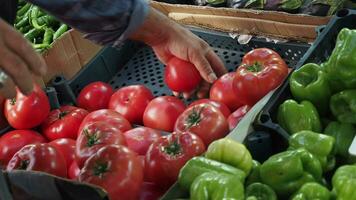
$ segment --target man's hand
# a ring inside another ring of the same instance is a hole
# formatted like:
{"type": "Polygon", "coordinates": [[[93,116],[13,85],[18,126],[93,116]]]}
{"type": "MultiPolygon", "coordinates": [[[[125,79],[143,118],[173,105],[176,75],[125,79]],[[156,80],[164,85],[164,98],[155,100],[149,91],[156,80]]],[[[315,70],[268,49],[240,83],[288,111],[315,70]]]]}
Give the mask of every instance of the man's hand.
{"type": "MultiPolygon", "coordinates": [[[[213,83],[218,77],[228,72],[227,71],[222,62],[209,45],[204,41],[189,31],[166,17],[152,8],[143,25],[132,35],[131,39],[140,40],[151,46],[162,63],[166,64],[171,57],[175,56],[179,58],[190,62],[195,65],[198,70],[205,81],[201,85],[197,94],[198,98],[202,98],[209,92],[209,83],[213,83]]],[[[189,97],[192,94],[183,94],[185,98],[189,97]]],[[[176,96],[177,93],[173,92],[176,96]]]]}
{"type": "Polygon", "coordinates": [[[7,98],[13,98],[16,94],[15,85],[25,94],[29,94],[33,88],[33,84],[32,73],[39,75],[44,75],[46,72],[46,65],[43,59],[40,55],[36,53],[28,41],[19,33],[12,27],[4,21],[0,19],[0,69],[8,75],[5,81],[0,88],[0,95],[1,95],[7,98]]]}

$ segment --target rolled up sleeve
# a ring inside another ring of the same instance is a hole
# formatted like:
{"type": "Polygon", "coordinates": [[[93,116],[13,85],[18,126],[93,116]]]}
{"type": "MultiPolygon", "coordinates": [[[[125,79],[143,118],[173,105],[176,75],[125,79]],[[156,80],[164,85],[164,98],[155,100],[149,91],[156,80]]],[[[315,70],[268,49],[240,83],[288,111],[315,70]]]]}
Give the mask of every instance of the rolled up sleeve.
{"type": "Polygon", "coordinates": [[[84,33],[87,38],[101,45],[107,45],[118,46],[134,32],[143,22],[148,13],[148,4],[146,0],[27,0],[30,2],[40,7],[59,19],[59,20],[84,33]]]}

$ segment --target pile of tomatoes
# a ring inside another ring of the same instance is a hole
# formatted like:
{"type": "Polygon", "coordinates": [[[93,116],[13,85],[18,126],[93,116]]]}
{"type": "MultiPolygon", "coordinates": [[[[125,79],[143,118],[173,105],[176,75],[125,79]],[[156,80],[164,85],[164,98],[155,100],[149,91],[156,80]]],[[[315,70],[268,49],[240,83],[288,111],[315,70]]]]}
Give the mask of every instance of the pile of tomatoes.
{"type": "MultiPolygon", "coordinates": [[[[94,82],[83,88],[77,98],[77,106],[65,105],[58,109],[50,111],[50,105],[47,96],[40,87],[36,85],[33,92],[27,96],[18,91],[16,98],[6,100],[4,114],[10,125],[15,129],[3,135],[0,139],[0,167],[9,171],[16,170],[28,170],[41,171],[54,175],[100,186],[108,192],[110,199],[156,199],[177,180],[178,172],[188,160],[205,152],[207,146],[212,142],[227,135],[236,126],[239,121],[258,100],[281,83],[288,73],[287,66],[278,54],[268,49],[257,49],[246,54],[241,65],[236,72],[225,74],[214,83],[210,91],[210,99],[204,99],[198,100],[187,106],[179,98],[172,96],[164,96],[154,97],[151,91],[143,85],[133,85],[124,87],[114,91],[109,84],[101,82],[94,82]]],[[[173,58],[166,68],[165,80],[169,88],[177,92],[188,92],[195,89],[201,83],[202,79],[193,65],[177,58],[173,58]],[[181,85],[178,80],[185,80],[181,85]]]]}

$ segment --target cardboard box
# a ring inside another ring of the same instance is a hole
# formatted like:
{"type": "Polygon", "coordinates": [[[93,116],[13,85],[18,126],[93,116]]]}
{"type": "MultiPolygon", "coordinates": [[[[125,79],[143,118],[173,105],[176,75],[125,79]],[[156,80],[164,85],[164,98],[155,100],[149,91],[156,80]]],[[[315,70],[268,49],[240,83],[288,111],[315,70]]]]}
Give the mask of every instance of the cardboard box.
{"type": "Polygon", "coordinates": [[[237,33],[242,34],[248,34],[264,36],[275,38],[279,38],[309,42],[314,41],[317,36],[316,29],[318,26],[327,24],[331,17],[321,17],[298,14],[291,14],[283,12],[271,11],[265,11],[246,9],[220,8],[186,5],[173,4],[151,1],[151,6],[159,10],[177,22],[187,25],[191,25],[220,31],[237,33]]]}

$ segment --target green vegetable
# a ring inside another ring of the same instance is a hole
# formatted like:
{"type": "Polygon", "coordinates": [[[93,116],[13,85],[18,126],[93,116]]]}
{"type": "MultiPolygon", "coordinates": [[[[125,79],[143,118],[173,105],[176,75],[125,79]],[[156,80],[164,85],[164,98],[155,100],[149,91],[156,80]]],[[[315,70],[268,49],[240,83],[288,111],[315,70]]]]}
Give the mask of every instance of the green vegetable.
{"type": "Polygon", "coordinates": [[[305,130],[310,130],[316,132],[321,132],[322,130],[321,122],[319,118],[319,114],[313,104],[308,101],[302,101],[300,105],[294,100],[287,100],[282,104],[281,104],[278,110],[277,119],[278,122],[289,134],[293,134],[300,131],[305,130]]]}
{"type": "Polygon", "coordinates": [[[24,16],[19,22],[15,24],[15,27],[18,29],[24,26],[29,25],[29,17],[28,16],[24,16]]]}
{"type": "Polygon", "coordinates": [[[336,43],[335,47],[329,59],[325,65],[325,71],[330,82],[331,88],[335,91],[341,91],[345,89],[356,89],[356,30],[352,30],[345,28],[339,32],[336,43]]]}
{"type": "Polygon", "coordinates": [[[25,4],[22,8],[17,11],[17,16],[21,17],[25,15],[29,10],[31,6],[31,4],[27,4],[29,3],[25,4]]]}
{"type": "Polygon", "coordinates": [[[57,24],[58,23],[54,17],[50,15],[46,15],[42,16],[38,18],[37,17],[37,22],[39,26],[43,26],[45,25],[49,26],[53,26],[57,24]]]}
{"type": "Polygon", "coordinates": [[[344,90],[332,96],[330,102],[330,107],[333,114],[340,122],[356,124],[356,90],[344,90]]]}
{"type": "Polygon", "coordinates": [[[273,189],[269,186],[261,183],[253,183],[246,188],[245,197],[246,195],[246,200],[277,200],[277,196],[273,189]]]}
{"type": "Polygon", "coordinates": [[[348,158],[349,156],[348,150],[353,140],[356,133],[356,131],[355,127],[351,124],[347,123],[335,122],[331,122],[326,128],[324,132],[326,134],[331,136],[335,138],[335,146],[336,154],[345,158],[348,158]]]}
{"type": "Polygon", "coordinates": [[[356,165],[346,165],[337,169],[337,170],[332,178],[332,181],[333,189],[337,196],[337,200],[352,200],[356,199],[356,165]]]}
{"type": "Polygon", "coordinates": [[[291,136],[289,140],[289,149],[293,149],[304,148],[314,155],[319,160],[322,167],[324,171],[329,171],[334,168],[335,164],[335,158],[333,149],[334,149],[335,140],[333,137],[326,135],[317,133],[310,131],[300,131],[291,136]]]}
{"type": "Polygon", "coordinates": [[[258,161],[254,160],[252,162],[252,168],[250,173],[247,177],[246,180],[246,184],[247,186],[253,183],[260,182],[261,182],[260,173],[260,168],[261,164],[258,161]]]}
{"type": "Polygon", "coordinates": [[[198,200],[221,200],[225,199],[238,200],[244,200],[244,189],[243,185],[239,180],[239,178],[232,175],[222,173],[212,172],[208,172],[201,175],[195,179],[190,189],[191,199],[198,200]]]}
{"type": "Polygon", "coordinates": [[[260,171],[260,175],[263,183],[268,185],[273,188],[276,193],[283,199],[287,198],[295,192],[304,184],[308,182],[320,182],[322,179],[322,169],[320,163],[316,157],[305,149],[301,148],[299,149],[286,151],[272,156],[266,161],[261,165],[260,171]]]}
{"type": "Polygon", "coordinates": [[[66,24],[62,24],[58,29],[53,35],[53,41],[57,39],[62,35],[68,30],[68,26],[66,24]]]}
{"type": "Polygon", "coordinates": [[[34,39],[42,34],[43,34],[44,30],[40,29],[31,29],[28,33],[24,34],[24,37],[30,41],[33,41],[34,39]]]}
{"type": "Polygon", "coordinates": [[[279,9],[286,11],[291,11],[299,9],[302,5],[303,4],[303,0],[282,0],[279,6],[279,9]]]}
{"type": "Polygon", "coordinates": [[[329,108],[329,100],[331,96],[331,91],[327,82],[326,75],[322,70],[320,66],[316,64],[311,63],[303,66],[292,73],[289,81],[290,83],[290,89],[294,98],[299,101],[306,100],[310,101],[314,105],[316,106],[320,114],[324,114],[324,115],[328,112],[329,108]]]}
{"type": "Polygon", "coordinates": [[[179,175],[178,180],[179,185],[184,189],[189,190],[193,182],[197,177],[206,172],[215,172],[228,174],[236,176],[241,183],[243,183],[246,177],[246,174],[241,170],[226,164],[222,163],[202,157],[194,157],[186,163],[180,171],[179,175]]]}
{"type": "Polygon", "coordinates": [[[225,163],[242,170],[247,174],[249,174],[251,170],[252,166],[252,157],[250,153],[243,144],[242,144],[231,139],[225,138],[217,140],[210,144],[205,155],[207,158],[225,163]]]}
{"type": "Polygon", "coordinates": [[[30,20],[30,24],[36,29],[41,29],[45,26],[44,24],[40,26],[38,23],[38,19],[40,12],[39,14],[40,10],[39,7],[35,6],[31,9],[30,20]]]}
{"type": "Polygon", "coordinates": [[[291,199],[292,200],[330,200],[331,198],[331,194],[329,190],[323,186],[317,183],[313,182],[309,183],[306,183],[295,193],[291,199]]]}
{"type": "Polygon", "coordinates": [[[217,5],[221,4],[226,3],[226,0],[206,0],[206,2],[212,5],[217,5]]]}

